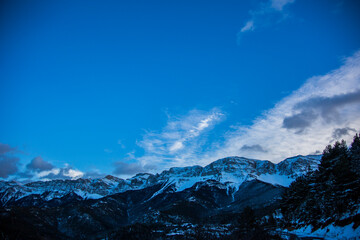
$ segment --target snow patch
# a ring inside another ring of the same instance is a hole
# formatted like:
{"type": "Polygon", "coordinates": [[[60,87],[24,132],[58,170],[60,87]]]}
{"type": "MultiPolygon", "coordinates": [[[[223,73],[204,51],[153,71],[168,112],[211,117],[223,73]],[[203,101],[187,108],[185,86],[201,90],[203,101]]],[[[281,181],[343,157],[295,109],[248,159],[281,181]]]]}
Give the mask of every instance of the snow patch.
{"type": "Polygon", "coordinates": [[[290,185],[295,179],[290,177],[286,175],[274,174],[262,174],[257,177],[258,180],[269,183],[275,185],[280,185],[285,187],[289,187],[290,185]]]}
{"type": "Polygon", "coordinates": [[[289,231],[289,233],[295,234],[301,237],[321,237],[328,240],[351,239],[356,239],[360,238],[360,226],[353,230],[353,224],[350,224],[343,227],[338,226],[334,226],[334,224],[332,224],[328,226],[323,228],[317,229],[316,231],[312,232],[312,226],[307,226],[293,231],[289,231]]]}

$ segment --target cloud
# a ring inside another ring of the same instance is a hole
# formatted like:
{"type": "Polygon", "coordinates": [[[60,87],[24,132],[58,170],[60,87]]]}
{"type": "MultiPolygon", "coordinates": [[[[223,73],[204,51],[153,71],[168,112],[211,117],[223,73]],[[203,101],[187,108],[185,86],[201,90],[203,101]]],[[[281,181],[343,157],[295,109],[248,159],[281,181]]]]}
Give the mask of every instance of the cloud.
{"type": "Polygon", "coordinates": [[[83,172],[73,168],[67,164],[65,164],[65,167],[61,168],[53,168],[49,170],[41,171],[35,174],[35,178],[42,180],[57,179],[77,179],[82,177],[86,175],[83,172]]]}
{"type": "Polygon", "coordinates": [[[13,147],[9,146],[11,145],[0,143],[0,154],[3,154],[16,152],[18,151],[17,148],[13,147]]]}
{"type": "Polygon", "coordinates": [[[338,140],[345,136],[358,132],[355,130],[357,129],[346,127],[344,128],[338,128],[333,131],[332,137],[336,140],[338,140]]]}
{"type": "Polygon", "coordinates": [[[304,128],[311,126],[311,122],[315,120],[318,116],[314,111],[306,110],[305,110],[300,113],[284,118],[283,123],[283,127],[289,129],[297,129],[299,134],[304,128]]]}
{"type": "Polygon", "coordinates": [[[147,131],[142,140],[138,142],[138,145],[144,149],[145,154],[137,159],[143,167],[148,164],[154,164],[158,166],[166,166],[170,167],[174,165],[180,166],[189,163],[185,160],[189,157],[194,155],[207,141],[206,133],[214,127],[215,125],[223,120],[225,116],[223,112],[216,108],[208,111],[193,110],[182,116],[169,116],[167,124],[161,131],[147,131]]]}
{"type": "Polygon", "coordinates": [[[39,168],[31,169],[27,168],[27,170],[22,172],[17,172],[14,178],[18,181],[26,181],[24,182],[34,181],[53,180],[57,179],[68,180],[72,180],[80,178],[87,178],[91,177],[93,178],[97,178],[101,177],[105,175],[95,171],[89,172],[83,172],[79,170],[75,169],[67,164],[65,164],[65,166],[60,168],[53,166],[52,168],[48,167],[47,169],[43,168],[42,170],[37,169],[39,168]]]}
{"type": "Polygon", "coordinates": [[[125,148],[127,147],[123,144],[123,141],[119,139],[117,142],[117,143],[120,147],[124,149],[125,148]]]}
{"type": "Polygon", "coordinates": [[[250,21],[247,21],[245,25],[244,24],[244,28],[243,26],[240,31],[243,32],[249,31],[253,31],[254,29],[254,21],[252,20],[248,20],[250,21]]]}
{"type": "Polygon", "coordinates": [[[241,151],[247,151],[262,152],[267,152],[267,150],[265,150],[262,146],[258,144],[253,144],[255,145],[245,145],[240,148],[241,151]]]}
{"type": "Polygon", "coordinates": [[[60,175],[59,177],[60,172],[60,169],[59,168],[55,168],[53,169],[39,172],[36,176],[36,177],[41,178],[46,178],[53,179],[58,177],[58,178],[62,178],[63,175],[60,175]]]}
{"type": "Polygon", "coordinates": [[[42,157],[38,156],[33,159],[32,160],[26,167],[28,170],[33,171],[37,171],[37,172],[49,170],[53,169],[55,167],[52,164],[43,160],[42,157]]]}
{"type": "Polygon", "coordinates": [[[13,155],[17,153],[23,153],[15,147],[11,147],[9,144],[0,143],[0,178],[6,178],[18,172],[18,164],[20,159],[17,157],[13,155]]]}
{"type": "Polygon", "coordinates": [[[288,3],[292,3],[296,0],[272,0],[271,3],[271,8],[272,8],[278,11],[282,11],[285,5],[290,4],[288,3]]]}
{"type": "Polygon", "coordinates": [[[148,171],[156,168],[156,166],[148,164],[144,165],[138,162],[128,163],[119,161],[114,163],[115,166],[115,170],[113,172],[114,174],[119,175],[131,175],[142,172],[148,172],[148,171]]]}
{"type": "Polygon", "coordinates": [[[17,163],[18,163],[20,159],[18,157],[10,156],[4,154],[0,154],[0,177],[2,178],[6,178],[10,175],[15,174],[18,170],[17,163]]]}
{"type": "Polygon", "coordinates": [[[320,114],[315,117],[321,117],[325,121],[341,121],[341,116],[338,111],[343,107],[347,105],[354,104],[360,104],[360,89],[354,92],[344,93],[337,95],[329,97],[315,97],[299,103],[294,106],[294,110],[301,110],[302,112],[311,110],[320,114]]]}
{"type": "Polygon", "coordinates": [[[91,171],[83,173],[85,174],[81,177],[84,178],[93,178],[91,179],[101,178],[105,177],[107,174],[102,173],[98,170],[93,170],[91,171]]]}
{"type": "Polygon", "coordinates": [[[258,28],[262,28],[269,25],[283,21],[288,15],[284,11],[284,7],[296,1],[294,0],[273,0],[266,2],[259,5],[258,9],[249,11],[251,18],[245,22],[245,23],[238,33],[237,36],[238,45],[240,42],[240,40],[243,34],[247,32],[253,31],[258,28]]]}
{"type": "Polygon", "coordinates": [[[115,169],[113,173],[119,175],[125,174],[129,175],[138,173],[143,171],[144,169],[140,163],[132,163],[120,162],[121,161],[114,163],[115,167],[115,169]]]}
{"type": "Polygon", "coordinates": [[[334,121],[341,122],[344,116],[339,113],[344,106],[355,104],[360,104],[360,89],[354,92],[344,93],[337,95],[329,97],[314,97],[296,104],[293,109],[296,111],[300,111],[300,113],[295,114],[292,116],[286,117],[283,122],[283,127],[290,129],[298,129],[300,132],[311,125],[312,122],[321,117],[324,122],[330,122],[334,121]]]}
{"type": "Polygon", "coordinates": [[[184,146],[184,145],[182,141],[180,140],[181,141],[176,141],[171,147],[170,145],[169,151],[171,152],[175,152],[185,147],[184,146]]]}
{"type": "Polygon", "coordinates": [[[104,149],[104,152],[106,153],[110,153],[114,152],[110,149],[106,149],[108,148],[104,149]]]}
{"type": "Polygon", "coordinates": [[[261,159],[266,159],[277,162],[285,158],[300,154],[306,155],[318,151],[333,141],[334,137],[343,137],[347,142],[351,142],[352,136],[348,132],[357,129],[360,125],[360,103],[359,99],[360,89],[360,50],[352,56],[344,59],[342,66],[322,76],[316,76],[309,79],[305,82],[303,86],[279,102],[271,109],[265,112],[259,117],[249,126],[238,125],[235,129],[226,133],[224,141],[218,144],[219,146],[199,156],[199,161],[206,163],[226,156],[239,155],[246,157],[261,159]],[[259,144],[266,147],[267,152],[255,151],[241,152],[242,146],[253,146],[259,144]]]}
{"type": "Polygon", "coordinates": [[[50,163],[46,161],[40,156],[33,158],[22,170],[17,166],[20,165],[21,167],[20,158],[13,155],[18,154],[23,154],[24,152],[15,147],[11,147],[10,145],[6,144],[0,143],[0,178],[9,178],[11,175],[11,179],[28,182],[29,181],[47,180],[54,179],[75,179],[86,176],[86,177],[93,176],[102,176],[104,175],[97,172],[93,172],[85,173],[79,170],[75,169],[67,164],[61,168],[56,167],[50,163]]]}

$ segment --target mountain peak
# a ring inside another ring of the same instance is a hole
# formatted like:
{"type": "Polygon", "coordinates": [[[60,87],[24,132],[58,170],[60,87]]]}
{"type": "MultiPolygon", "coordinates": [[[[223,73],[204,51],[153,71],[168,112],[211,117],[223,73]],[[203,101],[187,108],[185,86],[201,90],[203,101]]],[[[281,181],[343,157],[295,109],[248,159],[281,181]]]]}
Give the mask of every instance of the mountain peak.
{"type": "Polygon", "coordinates": [[[114,176],[110,175],[107,175],[103,178],[105,179],[113,181],[118,181],[121,179],[114,176]]]}

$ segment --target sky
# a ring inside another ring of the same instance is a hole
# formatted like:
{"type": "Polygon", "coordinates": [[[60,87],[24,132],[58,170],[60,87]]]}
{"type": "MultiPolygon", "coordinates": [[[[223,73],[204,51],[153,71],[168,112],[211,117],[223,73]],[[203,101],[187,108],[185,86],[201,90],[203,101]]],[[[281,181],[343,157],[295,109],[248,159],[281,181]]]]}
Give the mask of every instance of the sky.
{"type": "Polygon", "coordinates": [[[360,128],[360,7],[359,1],[343,0],[300,0],[158,1],[86,1],[4,0],[0,5],[0,179],[24,181],[99,177],[109,174],[125,178],[141,172],[157,173],[168,168],[195,165],[203,166],[222,157],[239,156],[276,162],[296,155],[321,154],[325,146],[343,138],[349,143],[360,128]]]}

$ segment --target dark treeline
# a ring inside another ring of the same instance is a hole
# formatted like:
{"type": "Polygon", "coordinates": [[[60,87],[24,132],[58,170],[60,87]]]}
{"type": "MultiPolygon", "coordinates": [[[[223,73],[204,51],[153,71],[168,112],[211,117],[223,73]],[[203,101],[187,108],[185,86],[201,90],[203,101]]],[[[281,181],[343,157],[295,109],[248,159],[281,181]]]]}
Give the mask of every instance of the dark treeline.
{"type": "Polygon", "coordinates": [[[316,227],[323,226],[333,222],[337,223],[348,216],[352,216],[359,207],[360,185],[360,139],[357,133],[349,149],[344,140],[336,142],[333,146],[329,145],[325,148],[318,170],[306,174],[296,179],[284,193],[282,197],[281,208],[285,223],[293,225],[306,225],[310,224],[316,227]]]}

